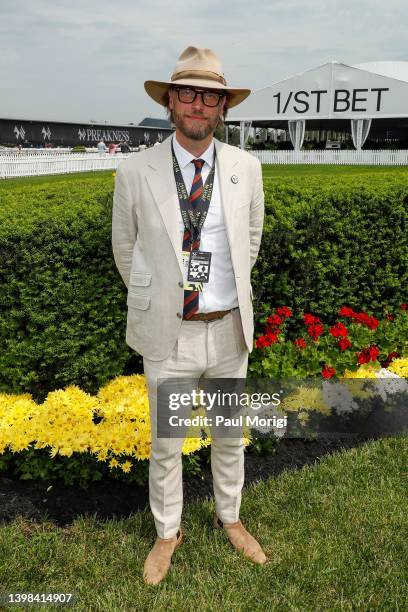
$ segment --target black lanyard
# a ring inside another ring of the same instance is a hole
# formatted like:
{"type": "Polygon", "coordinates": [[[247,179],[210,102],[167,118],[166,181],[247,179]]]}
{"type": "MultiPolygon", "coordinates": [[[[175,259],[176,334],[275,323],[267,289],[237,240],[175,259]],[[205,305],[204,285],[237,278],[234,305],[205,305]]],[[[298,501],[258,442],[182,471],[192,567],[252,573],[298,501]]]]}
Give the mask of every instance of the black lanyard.
{"type": "Polygon", "coordinates": [[[205,221],[208,211],[212,195],[214,181],[215,167],[215,158],[216,154],[214,146],[214,153],[213,164],[203,188],[203,192],[201,198],[202,203],[199,208],[194,209],[188,195],[183,178],[174,150],[172,141],[171,145],[173,162],[173,167],[181,213],[185,228],[190,234],[190,243],[200,239],[201,231],[205,221]]]}

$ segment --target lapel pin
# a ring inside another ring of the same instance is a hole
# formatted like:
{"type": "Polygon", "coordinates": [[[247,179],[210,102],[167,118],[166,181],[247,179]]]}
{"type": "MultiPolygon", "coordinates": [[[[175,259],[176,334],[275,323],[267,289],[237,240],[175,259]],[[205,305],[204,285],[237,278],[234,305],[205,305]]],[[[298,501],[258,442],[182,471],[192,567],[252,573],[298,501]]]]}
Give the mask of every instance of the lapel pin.
{"type": "Polygon", "coordinates": [[[232,175],[231,178],[231,182],[234,184],[238,183],[238,179],[239,180],[237,175],[232,175]]]}

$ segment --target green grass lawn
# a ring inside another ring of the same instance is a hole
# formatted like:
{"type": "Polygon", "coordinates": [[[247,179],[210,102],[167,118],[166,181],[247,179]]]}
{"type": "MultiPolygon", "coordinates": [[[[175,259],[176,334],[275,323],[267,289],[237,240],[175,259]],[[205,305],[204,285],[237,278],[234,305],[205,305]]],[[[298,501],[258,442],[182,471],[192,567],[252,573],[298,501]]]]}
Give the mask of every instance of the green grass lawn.
{"type": "MultiPolygon", "coordinates": [[[[223,532],[213,530],[210,525],[214,502],[208,501],[186,506],[184,513],[185,544],[175,553],[173,567],[167,579],[157,587],[147,587],[142,580],[143,562],[154,541],[155,533],[151,513],[139,513],[126,520],[102,522],[93,518],[78,518],[71,527],[59,528],[48,522],[37,524],[22,518],[0,526],[0,592],[74,592],[77,598],[75,610],[112,612],[173,610],[179,612],[194,610],[312,612],[350,611],[404,611],[408,609],[407,483],[408,443],[406,437],[373,442],[358,449],[327,457],[319,464],[254,485],[244,491],[241,516],[244,523],[263,545],[270,562],[264,567],[255,566],[235,553],[223,532]]],[[[279,165],[267,165],[263,167],[264,176],[273,179],[301,176],[349,176],[368,175],[388,177],[407,172],[407,167],[279,165]]],[[[14,179],[0,181],[0,192],[15,186],[85,180],[91,185],[103,181],[108,189],[114,184],[113,171],[14,179]]]]}
{"type": "Polygon", "coordinates": [[[106,171],[99,171],[91,172],[62,174],[31,177],[24,177],[0,180],[0,189],[7,189],[13,186],[34,185],[50,183],[54,183],[70,181],[74,182],[80,179],[85,179],[91,181],[101,181],[101,180],[114,183],[114,170],[110,170],[106,171]]]}
{"type": "Polygon", "coordinates": [[[223,532],[213,530],[209,524],[214,502],[207,501],[184,507],[185,544],[175,553],[173,566],[166,580],[157,587],[145,586],[142,580],[143,562],[154,540],[154,525],[150,513],[140,513],[126,520],[100,522],[94,518],[78,518],[71,527],[57,528],[48,523],[40,525],[20,519],[0,528],[1,567],[0,574],[1,591],[75,592],[78,610],[122,611],[135,610],[223,610],[227,611],[272,610],[312,612],[380,610],[395,611],[408,609],[407,570],[407,490],[402,477],[406,474],[408,442],[406,438],[391,438],[374,442],[353,450],[326,457],[318,464],[253,485],[244,491],[241,512],[243,522],[263,545],[270,562],[264,566],[255,566],[235,553],[223,532]]]}
{"type": "MultiPolygon", "coordinates": [[[[350,166],[332,165],[263,165],[263,174],[265,178],[308,176],[343,176],[341,175],[354,176],[372,174],[378,175],[401,174],[408,175],[408,166],[360,166],[354,165],[350,166]]],[[[101,171],[32,177],[27,177],[12,179],[0,180],[0,191],[15,185],[53,183],[61,181],[73,181],[86,179],[90,181],[99,181],[101,180],[114,183],[114,170],[101,171]]]]}
{"type": "Polygon", "coordinates": [[[273,165],[265,164],[263,167],[263,174],[265,178],[272,177],[285,177],[308,176],[344,176],[344,175],[356,177],[360,175],[366,176],[370,174],[379,175],[400,174],[404,174],[408,176],[408,166],[381,166],[347,165],[297,165],[293,164],[283,165],[273,165]]]}

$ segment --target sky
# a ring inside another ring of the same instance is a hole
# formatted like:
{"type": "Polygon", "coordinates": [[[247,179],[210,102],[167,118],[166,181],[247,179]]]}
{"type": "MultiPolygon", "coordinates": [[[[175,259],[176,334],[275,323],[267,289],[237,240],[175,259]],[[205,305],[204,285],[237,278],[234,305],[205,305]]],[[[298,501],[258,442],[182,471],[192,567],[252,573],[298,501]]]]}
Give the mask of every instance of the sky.
{"type": "Polygon", "coordinates": [[[236,0],[232,2],[209,0],[170,1],[166,0],[0,0],[0,118],[106,123],[116,125],[138,124],[144,117],[166,118],[164,109],[147,96],[143,84],[146,79],[169,81],[179,54],[189,45],[212,48],[221,59],[228,85],[258,89],[333,60],[351,65],[367,61],[408,60],[407,38],[408,12],[406,0],[312,0],[236,0]]]}

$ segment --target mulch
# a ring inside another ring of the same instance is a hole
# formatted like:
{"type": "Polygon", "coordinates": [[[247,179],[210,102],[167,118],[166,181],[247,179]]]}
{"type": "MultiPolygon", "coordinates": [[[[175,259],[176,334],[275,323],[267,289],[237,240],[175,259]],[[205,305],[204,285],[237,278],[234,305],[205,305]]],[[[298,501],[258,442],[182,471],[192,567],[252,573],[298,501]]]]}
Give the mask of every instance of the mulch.
{"type": "MultiPolygon", "coordinates": [[[[69,526],[79,515],[94,516],[99,520],[124,519],[144,509],[148,503],[148,484],[140,486],[123,482],[107,477],[99,481],[89,483],[86,489],[76,486],[68,486],[58,480],[25,481],[14,478],[5,472],[0,478],[0,524],[5,524],[20,516],[38,523],[48,520],[58,526],[69,526]],[[46,491],[51,484],[51,489],[46,491]]],[[[363,439],[328,439],[309,440],[297,439],[281,439],[275,454],[259,456],[251,453],[246,453],[245,466],[245,485],[273,476],[277,476],[285,470],[294,470],[314,463],[327,454],[354,447],[364,443],[363,439]]],[[[213,495],[211,470],[209,465],[204,465],[199,476],[189,476],[183,479],[184,503],[200,500],[213,495]]]]}

